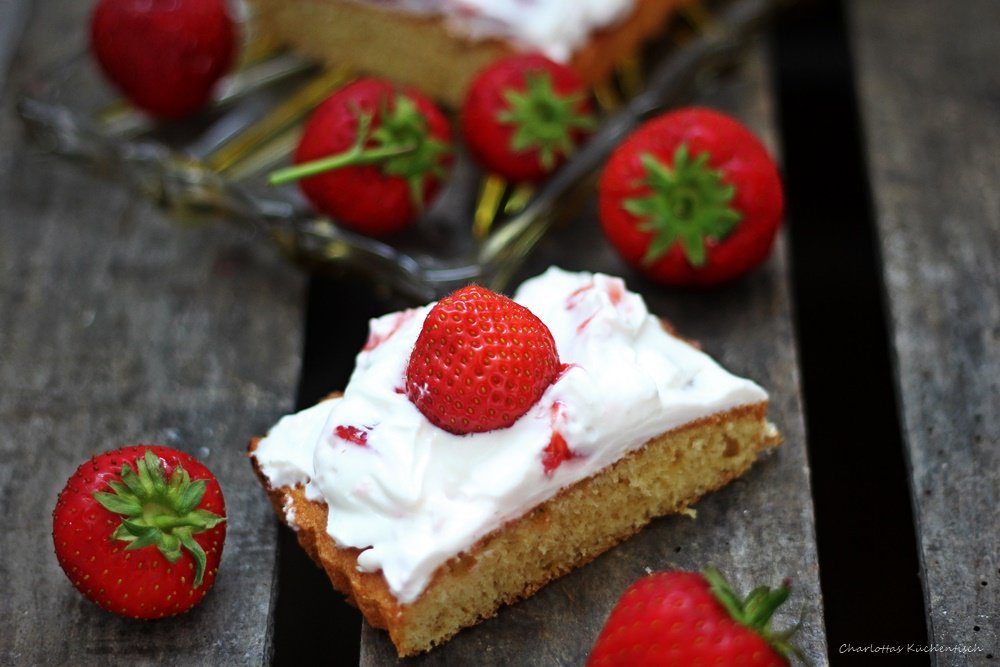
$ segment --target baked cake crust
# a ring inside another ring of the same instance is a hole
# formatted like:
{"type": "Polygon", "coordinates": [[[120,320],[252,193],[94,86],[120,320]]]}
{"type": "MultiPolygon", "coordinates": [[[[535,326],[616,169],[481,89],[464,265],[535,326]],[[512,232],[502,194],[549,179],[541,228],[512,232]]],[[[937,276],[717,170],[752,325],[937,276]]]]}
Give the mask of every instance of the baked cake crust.
{"type": "Polygon", "coordinates": [[[767,401],[711,415],[660,435],[599,472],[568,487],[519,518],[509,522],[477,541],[472,547],[438,567],[425,591],[411,604],[399,604],[380,572],[360,572],[357,567],[358,548],[339,548],[326,532],[327,505],[306,499],[302,486],[273,488],[253,457],[259,438],[250,442],[249,451],[255,470],[280,519],[295,530],[300,544],[327,574],[332,584],[357,606],[371,625],[387,630],[400,656],[414,655],[435,647],[462,629],[495,615],[500,607],[531,595],[541,586],[583,565],[640,530],[655,517],[684,511],[706,493],[719,488],[746,472],[763,451],[780,443],[780,435],[766,419],[767,401]],[[288,521],[288,509],[295,520],[288,521]]]}
{"type": "MultiPolygon", "coordinates": [[[[474,75],[498,58],[516,51],[512,44],[498,39],[472,40],[458,36],[439,18],[387,10],[370,4],[343,0],[252,0],[254,28],[268,38],[291,47],[303,55],[332,64],[341,64],[410,85],[453,106],[459,106],[474,75]]],[[[593,34],[588,43],[574,53],[570,64],[589,86],[601,83],[610,77],[616,64],[637,55],[643,44],[661,31],[674,11],[692,0],[637,0],[635,9],[625,20],[593,34]]]]}

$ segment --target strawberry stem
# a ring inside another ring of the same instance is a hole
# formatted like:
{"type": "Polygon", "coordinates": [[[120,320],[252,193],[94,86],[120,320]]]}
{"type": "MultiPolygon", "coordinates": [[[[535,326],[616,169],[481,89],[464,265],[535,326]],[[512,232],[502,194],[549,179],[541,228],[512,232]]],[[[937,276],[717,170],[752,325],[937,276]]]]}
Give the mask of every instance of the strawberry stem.
{"type": "Polygon", "coordinates": [[[368,165],[378,165],[385,176],[398,176],[406,179],[415,208],[420,211],[424,206],[424,181],[429,176],[444,178],[447,173],[442,161],[451,150],[448,144],[432,137],[429,132],[426,119],[411,98],[398,94],[391,109],[386,99],[382,99],[379,111],[380,126],[372,130],[374,114],[355,107],[353,110],[358,120],[355,140],[350,148],[340,153],[275,171],[269,178],[270,185],[280,185],[344,167],[368,165]]]}
{"type": "Polygon", "coordinates": [[[108,485],[112,492],[96,492],[92,495],[98,503],[111,512],[125,517],[112,535],[113,539],[129,543],[125,550],[135,550],[155,545],[169,562],[176,562],[182,554],[182,548],[187,550],[194,558],[196,571],[194,587],[202,585],[207,558],[203,548],[194,540],[193,535],[216,526],[226,518],[204,510],[196,509],[204,496],[206,485],[205,480],[192,480],[184,468],[178,464],[167,481],[163,462],[148,448],[143,457],[135,461],[135,471],[126,461],[120,474],[122,482],[109,481],[108,485]]]}
{"type": "Polygon", "coordinates": [[[202,525],[202,521],[196,518],[163,516],[157,516],[148,520],[151,525],[158,529],[165,530],[182,527],[198,527],[202,525]]]}
{"type": "Polygon", "coordinates": [[[418,147],[414,144],[365,149],[354,146],[347,151],[324,158],[280,169],[272,173],[269,178],[269,184],[274,185],[280,185],[344,167],[349,166],[377,164],[389,158],[408,154],[414,152],[418,147]]]}

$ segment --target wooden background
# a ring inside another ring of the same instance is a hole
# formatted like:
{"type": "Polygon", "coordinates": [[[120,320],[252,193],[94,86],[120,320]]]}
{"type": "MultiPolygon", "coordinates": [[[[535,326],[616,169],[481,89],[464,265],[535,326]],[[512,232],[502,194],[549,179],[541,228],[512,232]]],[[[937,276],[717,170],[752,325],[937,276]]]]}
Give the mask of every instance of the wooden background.
{"type": "MultiPolygon", "coordinates": [[[[285,262],[258,234],[230,226],[183,228],[115,182],[43,153],[28,143],[15,110],[18,95],[48,64],[82,49],[88,2],[14,0],[0,4],[0,503],[0,664],[263,664],[273,660],[279,553],[277,525],[243,455],[245,442],[294,407],[304,351],[307,276],[285,262]],[[133,442],[157,442],[182,448],[202,458],[220,477],[230,512],[229,535],[215,592],[189,614],[150,625],[105,615],[79,597],[60,571],[51,550],[49,518],[58,492],[67,477],[90,454],[133,442]]],[[[909,656],[919,664],[995,664],[1000,648],[1000,497],[1000,193],[999,4],[985,0],[952,5],[931,0],[844,0],[864,147],[889,340],[844,340],[840,344],[889,346],[914,518],[928,644],[973,650],[968,655],[944,649],[909,656]]],[[[733,370],[758,380],[772,393],[772,414],[787,442],[736,483],[698,503],[698,516],[660,519],[634,539],[421,659],[418,664],[580,664],[618,594],[647,569],[717,564],[742,588],[792,577],[796,592],[776,623],[803,621],[798,640],[815,665],[861,658],[827,636],[814,521],[801,372],[790,269],[795,260],[784,237],[768,263],[748,279],[708,294],[678,293],[654,287],[626,269],[600,239],[592,202],[569,226],[554,231],[521,274],[525,278],[550,264],[620,273],[662,314],[733,370]]],[[[698,101],[725,109],[749,123],[780,157],[779,109],[766,44],[759,44],[740,69],[698,101]]],[[[395,663],[386,637],[365,627],[354,642],[364,665],[395,663]]],[[[851,590],[861,605],[892,611],[892,603],[851,590]]],[[[327,659],[339,654],[329,637],[317,637],[327,659]]],[[[347,309],[343,327],[357,329],[361,313],[347,309]]],[[[347,364],[355,350],[342,350],[326,363],[347,364]]],[[[843,418],[851,418],[851,395],[845,395],[843,418]]],[[[290,592],[302,600],[328,592],[290,592]]]]}
{"type": "Polygon", "coordinates": [[[985,0],[966,1],[952,10],[932,1],[855,2],[850,3],[850,29],[857,43],[858,81],[881,255],[904,440],[913,476],[911,481],[930,640],[944,646],[981,647],[975,654],[936,654],[939,665],[986,664],[1000,659],[1000,75],[999,4],[985,0]]]}

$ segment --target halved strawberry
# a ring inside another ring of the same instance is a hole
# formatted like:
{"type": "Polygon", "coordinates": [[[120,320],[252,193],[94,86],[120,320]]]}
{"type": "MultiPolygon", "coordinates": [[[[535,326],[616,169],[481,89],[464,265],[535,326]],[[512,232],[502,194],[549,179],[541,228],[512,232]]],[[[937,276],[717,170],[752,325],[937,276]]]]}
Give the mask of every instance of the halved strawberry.
{"type": "Polygon", "coordinates": [[[203,464],[184,452],[162,446],[137,445],[101,454],[82,464],[65,484],[53,513],[53,538],[57,560],[75,587],[86,597],[107,610],[127,617],[149,619],[183,613],[199,602],[213,586],[221,557],[226,530],[224,497],[216,478],[203,464]]]}
{"type": "Polygon", "coordinates": [[[510,426],[530,409],[559,374],[560,364],[554,340],[547,326],[526,308],[506,297],[479,286],[468,286],[439,301],[428,314],[412,351],[405,374],[405,389],[408,397],[430,422],[452,433],[463,434],[489,431],[510,426]]]}

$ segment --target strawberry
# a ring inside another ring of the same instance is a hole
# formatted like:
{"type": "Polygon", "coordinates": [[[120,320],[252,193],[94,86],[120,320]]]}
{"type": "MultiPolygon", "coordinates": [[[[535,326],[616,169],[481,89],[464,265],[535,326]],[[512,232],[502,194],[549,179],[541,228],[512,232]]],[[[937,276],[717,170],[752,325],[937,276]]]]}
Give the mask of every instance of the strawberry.
{"type": "Polygon", "coordinates": [[[226,533],[224,500],[218,481],[206,467],[186,453],[162,446],[136,445],[101,454],[79,466],[60,494],[53,514],[53,537],[57,560],[75,587],[86,597],[104,609],[127,617],[151,619],[185,612],[201,600],[214,584],[226,533]]]}
{"type": "Polygon", "coordinates": [[[300,188],[317,211],[329,215],[346,226],[372,236],[384,236],[401,230],[410,224],[435,197],[447,176],[451,161],[451,133],[447,119],[429,99],[412,89],[398,90],[389,82],[364,77],[330,95],[310,116],[294,156],[296,166],[273,173],[270,183],[279,184],[300,178],[300,188]]]}
{"type": "Polygon", "coordinates": [[[777,168],[760,141],[744,126],[724,114],[704,108],[689,108],[667,113],[641,126],[616,149],[605,166],[599,182],[599,215],[603,231],[622,257],[652,280],[668,285],[709,286],[736,278],[762,262],[769,253],[782,219],[783,193],[777,168]]]}
{"type": "Polygon", "coordinates": [[[187,116],[201,109],[209,99],[218,80],[227,73],[233,61],[236,43],[235,26],[228,12],[225,0],[99,0],[91,18],[91,50],[107,76],[134,105],[160,118],[175,119],[187,116]]]}
{"type": "Polygon", "coordinates": [[[596,126],[587,90],[579,76],[569,67],[556,63],[541,55],[523,54],[502,59],[478,73],[471,85],[461,110],[461,129],[468,149],[477,162],[489,170],[513,182],[536,182],[542,180],[555,169],[596,126]]]}
{"type": "Polygon", "coordinates": [[[800,652],[788,642],[793,631],[776,633],[770,626],[771,616],[790,594],[787,584],[773,590],[767,587],[756,588],[744,601],[739,598],[717,570],[709,568],[703,573],[676,571],[653,573],[638,580],[626,590],[609,616],[589,656],[587,667],[621,667],[711,665],[777,666],[789,664],[789,656],[800,652]]]}
{"type": "Polygon", "coordinates": [[[554,340],[546,325],[527,309],[506,297],[479,286],[469,286],[459,290],[435,304],[428,314],[412,351],[405,373],[405,393],[430,422],[445,430],[459,435],[494,430],[510,426],[533,406],[560,372],[560,364],[554,340]]]}

